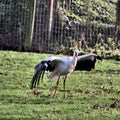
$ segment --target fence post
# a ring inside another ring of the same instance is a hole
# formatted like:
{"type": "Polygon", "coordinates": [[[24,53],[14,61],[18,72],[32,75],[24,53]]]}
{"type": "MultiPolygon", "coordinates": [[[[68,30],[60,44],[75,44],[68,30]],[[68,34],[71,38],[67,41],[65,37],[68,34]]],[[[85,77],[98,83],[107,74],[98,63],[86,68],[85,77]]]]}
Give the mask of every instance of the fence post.
{"type": "Polygon", "coordinates": [[[51,33],[52,27],[53,15],[53,8],[54,0],[51,0],[50,3],[50,9],[49,18],[49,22],[48,35],[48,42],[51,42],[51,33]]]}
{"type": "Polygon", "coordinates": [[[26,33],[25,37],[24,48],[26,51],[31,49],[32,44],[32,40],[34,27],[35,16],[36,4],[36,0],[32,0],[28,2],[29,10],[28,14],[28,18],[26,26],[26,31],[25,35],[26,33]]]}

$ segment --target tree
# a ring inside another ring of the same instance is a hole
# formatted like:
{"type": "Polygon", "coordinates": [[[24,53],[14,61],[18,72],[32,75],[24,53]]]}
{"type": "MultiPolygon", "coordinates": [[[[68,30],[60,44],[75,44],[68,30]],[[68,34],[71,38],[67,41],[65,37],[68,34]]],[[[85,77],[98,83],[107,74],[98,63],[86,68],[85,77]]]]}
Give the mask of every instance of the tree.
{"type": "Polygon", "coordinates": [[[36,6],[36,0],[32,0],[28,2],[29,10],[28,14],[28,18],[26,28],[26,34],[24,46],[24,49],[27,50],[31,49],[32,44],[32,40],[34,27],[35,14],[36,6]]]}

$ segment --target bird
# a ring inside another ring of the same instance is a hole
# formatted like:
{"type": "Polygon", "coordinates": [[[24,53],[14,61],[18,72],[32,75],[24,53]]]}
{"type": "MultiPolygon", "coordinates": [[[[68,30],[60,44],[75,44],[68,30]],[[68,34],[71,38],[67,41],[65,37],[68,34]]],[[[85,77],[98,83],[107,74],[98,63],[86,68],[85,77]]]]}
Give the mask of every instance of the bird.
{"type": "MultiPolygon", "coordinates": [[[[59,57],[53,56],[49,56],[51,57],[46,58],[39,63],[35,66],[35,72],[31,82],[30,88],[32,88],[30,89],[34,88],[39,85],[39,82],[40,80],[43,81],[43,79],[45,71],[49,71],[50,72],[54,71],[55,68],[56,67],[51,65],[52,61],[54,61],[56,59],[62,59],[59,57]]],[[[88,53],[90,54],[86,54],[84,55],[78,56],[77,61],[77,63],[75,67],[74,71],[92,71],[90,70],[95,69],[96,58],[97,59],[102,61],[102,58],[100,56],[93,53],[88,53]]],[[[72,57],[69,57],[70,60],[72,57]]]]}
{"type": "Polygon", "coordinates": [[[75,71],[79,71],[77,70],[82,71],[92,71],[90,70],[95,69],[96,58],[97,59],[101,61],[102,61],[102,59],[99,55],[92,53],[88,53],[90,54],[86,54],[84,55],[78,56],[77,65],[76,63],[75,71]]]}
{"type": "Polygon", "coordinates": [[[40,78],[44,79],[43,78],[45,71],[47,71],[51,72],[49,76],[47,77],[51,80],[55,79],[56,80],[57,80],[56,86],[54,91],[53,98],[56,94],[57,88],[59,84],[60,76],[65,76],[64,79],[63,83],[64,93],[64,98],[66,98],[65,90],[66,88],[66,82],[67,76],[71,74],[74,70],[76,66],[78,57],[79,51],[77,48],[75,51],[74,49],[73,57],[68,56],[60,58],[61,57],[54,57],[54,56],[46,58],[46,59],[42,61],[38,64],[35,67],[35,73],[31,82],[31,88],[32,88],[36,86],[36,82],[38,82],[39,83],[40,78]]]}
{"type": "MultiPolygon", "coordinates": [[[[55,71],[56,67],[55,63],[56,64],[58,64],[60,60],[68,62],[67,65],[69,64],[70,65],[69,59],[71,62],[72,58],[73,57],[64,57],[62,58],[54,56],[51,56],[43,60],[35,66],[35,72],[32,80],[31,83],[30,87],[31,89],[34,88],[39,85],[39,80],[43,81],[43,79],[45,71],[47,71],[51,72],[55,71]],[[55,62],[56,61],[58,62],[55,62]]],[[[72,71],[73,73],[73,69],[75,71],[90,71],[95,68],[96,59],[101,60],[102,62],[102,58],[98,55],[94,53],[90,53],[88,54],[82,55],[77,57],[77,62],[75,66],[76,67],[72,69],[72,71]]],[[[51,78],[50,76],[52,76],[53,72],[52,74],[48,77],[51,78]]],[[[64,81],[66,81],[65,79],[64,81]]],[[[55,76],[54,77],[55,79],[55,76]]],[[[58,81],[59,83],[59,80],[58,81]]]]}

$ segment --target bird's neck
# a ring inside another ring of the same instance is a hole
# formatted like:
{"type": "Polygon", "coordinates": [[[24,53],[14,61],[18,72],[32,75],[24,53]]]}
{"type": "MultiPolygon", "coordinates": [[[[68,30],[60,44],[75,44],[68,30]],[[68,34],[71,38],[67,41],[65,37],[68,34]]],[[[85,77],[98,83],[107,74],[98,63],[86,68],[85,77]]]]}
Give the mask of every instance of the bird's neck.
{"type": "Polygon", "coordinates": [[[75,67],[77,63],[78,55],[75,54],[73,57],[73,61],[72,62],[74,67],[75,67]]]}

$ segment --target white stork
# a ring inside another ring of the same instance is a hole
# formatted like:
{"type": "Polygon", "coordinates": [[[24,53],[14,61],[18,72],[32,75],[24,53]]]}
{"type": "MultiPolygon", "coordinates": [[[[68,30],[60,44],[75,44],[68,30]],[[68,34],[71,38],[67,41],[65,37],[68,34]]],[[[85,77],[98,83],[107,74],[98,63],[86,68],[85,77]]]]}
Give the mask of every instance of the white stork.
{"type": "Polygon", "coordinates": [[[64,98],[66,97],[65,92],[66,85],[66,81],[67,75],[71,74],[74,70],[77,63],[78,55],[79,51],[77,50],[75,50],[73,56],[74,57],[61,57],[63,58],[55,57],[50,57],[46,59],[39,64],[35,67],[36,71],[32,81],[31,89],[33,87],[35,87],[37,78],[39,78],[39,75],[43,74],[44,75],[45,70],[49,70],[51,73],[48,78],[52,80],[52,79],[56,79],[57,81],[56,87],[54,93],[53,97],[55,96],[58,85],[59,84],[60,76],[63,76],[61,75],[65,76],[63,84],[64,86],[64,98]]]}
{"type": "Polygon", "coordinates": [[[82,71],[80,70],[90,71],[95,68],[96,59],[102,60],[103,59],[99,56],[93,53],[84,55],[78,56],[78,52],[74,52],[74,53],[73,57],[65,57],[61,58],[53,56],[49,57],[45,59],[35,66],[35,73],[31,82],[31,88],[35,88],[39,83],[39,80],[43,80],[44,75],[45,71],[47,71],[52,72],[49,77],[51,79],[59,79],[57,80],[57,84],[54,94],[55,97],[55,95],[59,81],[61,75],[65,75],[64,84],[64,98],[65,96],[65,83],[67,76],[67,74],[73,72],[73,70],[78,70],[82,71]]]}

